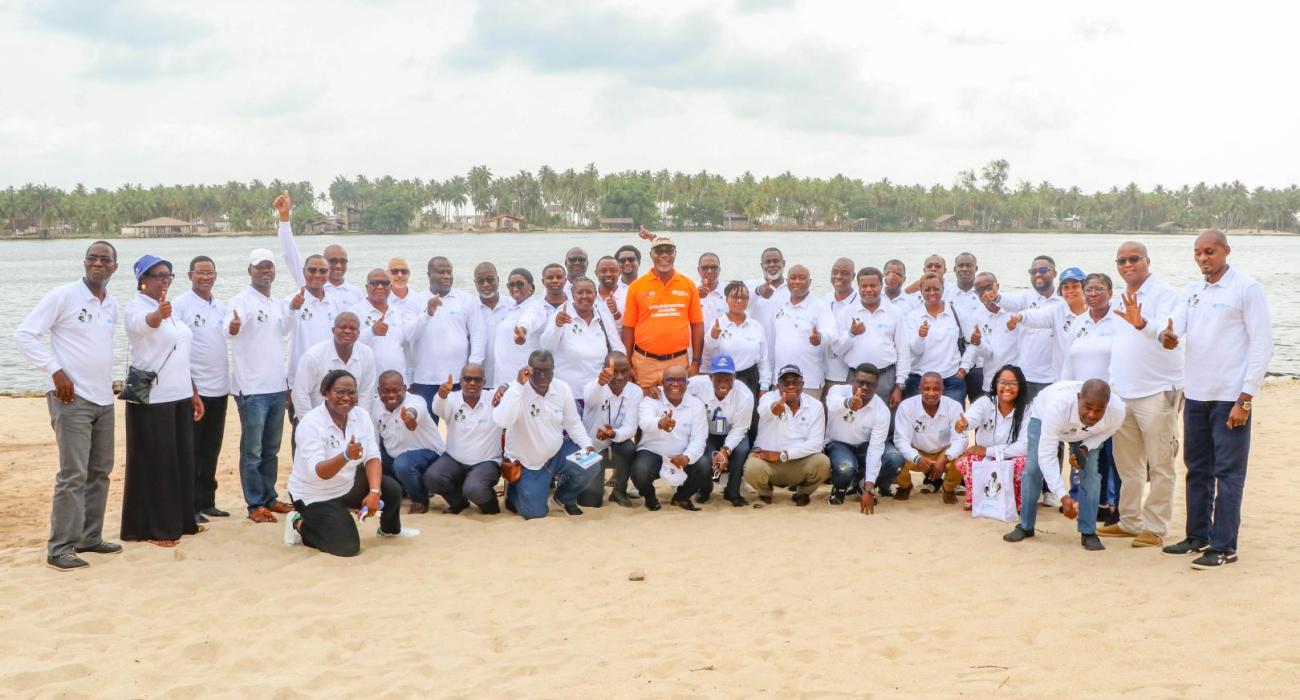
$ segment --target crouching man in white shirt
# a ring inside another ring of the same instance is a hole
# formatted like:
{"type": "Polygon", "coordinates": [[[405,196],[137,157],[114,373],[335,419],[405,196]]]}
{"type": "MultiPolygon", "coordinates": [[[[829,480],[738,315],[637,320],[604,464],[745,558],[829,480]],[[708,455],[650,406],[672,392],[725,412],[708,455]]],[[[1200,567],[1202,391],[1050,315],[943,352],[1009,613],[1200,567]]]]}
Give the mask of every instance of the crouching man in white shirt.
{"type": "Polygon", "coordinates": [[[442,496],[449,505],[449,513],[458,514],[474,503],[483,514],[498,514],[500,508],[494,488],[500,477],[502,429],[493,422],[491,402],[483,397],[487,369],[481,365],[469,362],[461,371],[460,391],[453,391],[450,381],[444,383],[439,389],[433,405],[434,412],[446,425],[447,435],[446,449],[424,476],[425,487],[429,493],[442,496]]]}
{"type": "Polygon", "coordinates": [[[1028,429],[1028,457],[1021,483],[1021,522],[1002,538],[1009,542],[1018,542],[1033,536],[1042,481],[1046,481],[1050,490],[1060,498],[1066,516],[1074,519],[1081,511],[1086,516],[1077,520],[1082,546],[1090,552],[1105,549],[1096,533],[1095,513],[1098,505],[1100,481],[1097,465],[1100,446],[1116,432],[1123,423],[1126,410],[1119,396],[1112,396],[1109,386],[1101,379],[1090,379],[1085,382],[1073,381],[1058,382],[1041,391],[1032,404],[1028,429]],[[1057,467],[1056,447],[1061,441],[1069,444],[1071,465],[1083,471],[1078,502],[1070,498],[1057,467]],[[1050,466],[1044,472],[1040,465],[1050,466]]]}
{"type": "Polygon", "coordinates": [[[597,464],[585,469],[563,455],[564,432],[581,451],[594,452],[594,448],[582,424],[571,389],[564,381],[554,380],[554,358],[548,350],[535,350],[530,354],[527,367],[520,369],[516,378],[502,393],[499,404],[493,409],[493,421],[505,431],[504,459],[523,468],[518,479],[507,489],[507,507],[527,519],[546,517],[548,513],[547,498],[552,480],[556,482],[555,499],[569,515],[582,515],[576,496],[602,471],[597,464]]]}
{"type": "Polygon", "coordinates": [[[296,509],[286,520],[285,543],[291,545],[303,544],[337,556],[350,557],[360,553],[360,539],[348,509],[359,508],[358,518],[363,519],[378,512],[381,516],[378,534],[382,536],[416,536],[419,530],[402,528],[400,521],[401,487],[395,479],[383,475],[373,424],[366,410],[357,406],[358,395],[356,379],[346,369],[327,372],[318,389],[325,402],[299,416],[299,444],[287,486],[296,509]]]}
{"type": "Polygon", "coordinates": [[[900,471],[896,479],[895,500],[907,500],[913,487],[911,471],[924,472],[928,487],[942,479],[943,503],[957,504],[956,487],[963,480],[956,461],[966,450],[968,440],[965,433],[955,428],[962,415],[962,404],[944,394],[944,378],[937,372],[926,372],[920,379],[920,395],[907,398],[899,405],[895,419],[894,444],[910,468],[900,471]]]}
{"type": "Polygon", "coordinates": [[[658,397],[646,397],[640,402],[639,419],[642,436],[632,464],[632,480],[645,500],[645,507],[653,512],[662,509],[653,482],[662,475],[677,487],[671,500],[674,505],[689,511],[701,510],[691,500],[693,496],[703,493],[710,479],[709,465],[705,458],[705,450],[708,433],[704,404],[698,399],[687,394],[688,379],[685,367],[673,366],[664,370],[658,397]]]}
{"type": "Polygon", "coordinates": [[[797,365],[786,365],[778,371],[778,389],[766,394],[760,399],[757,412],[759,423],[755,447],[744,466],[744,480],[759,493],[761,502],[772,504],[774,486],[798,486],[792,501],[798,506],[807,506],[811,501],[811,496],[830,475],[830,460],[822,451],[825,439],[825,414],[821,402],[804,395],[803,373],[797,365]]]}
{"type": "Polygon", "coordinates": [[[409,514],[421,514],[428,511],[430,495],[425,486],[424,477],[430,467],[445,450],[443,439],[424,401],[408,391],[401,371],[389,369],[379,376],[378,400],[374,404],[374,419],[381,446],[381,462],[385,473],[395,477],[411,501],[409,514]]]}
{"type": "MultiPolygon", "coordinates": [[[[723,497],[735,507],[748,506],[749,502],[740,493],[745,464],[751,450],[748,434],[754,413],[754,396],[745,383],[737,381],[735,365],[732,356],[721,354],[713,357],[710,366],[711,373],[690,378],[687,391],[702,402],[705,408],[709,432],[706,451],[716,478],[724,472],[729,474],[723,497]]],[[[702,503],[708,501],[712,493],[713,481],[709,479],[698,499],[702,503]]]]}
{"type": "MultiPolygon", "coordinates": [[[[644,392],[632,381],[629,359],[624,352],[614,351],[607,356],[606,362],[595,380],[587,382],[584,391],[582,419],[596,451],[601,452],[606,465],[613,469],[613,487],[609,496],[610,500],[624,507],[632,507],[632,500],[626,491],[632,463],[637,447],[635,437],[638,427],[639,408],[644,392]]],[[[596,474],[578,499],[579,506],[602,507],[605,483],[602,474],[596,474]]]]}
{"type": "Polygon", "coordinates": [[[876,483],[891,484],[903,466],[902,454],[892,448],[886,452],[891,417],[889,408],[879,396],[878,387],[881,372],[874,364],[862,363],[852,370],[848,384],[835,386],[827,394],[827,454],[831,461],[832,490],[829,501],[830,505],[840,505],[854,487],[860,487],[862,495],[861,503],[863,512],[869,514],[874,511],[874,490],[876,483]]]}

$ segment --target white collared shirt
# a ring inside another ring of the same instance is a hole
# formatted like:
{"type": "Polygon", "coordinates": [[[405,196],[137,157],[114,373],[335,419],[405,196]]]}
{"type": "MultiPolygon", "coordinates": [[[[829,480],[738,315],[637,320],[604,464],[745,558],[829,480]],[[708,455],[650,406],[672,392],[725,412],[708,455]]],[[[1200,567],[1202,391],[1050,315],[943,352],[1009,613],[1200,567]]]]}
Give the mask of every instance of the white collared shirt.
{"type": "Polygon", "coordinates": [[[543,307],[546,306],[536,294],[520,303],[512,306],[498,323],[494,343],[494,359],[491,373],[487,378],[487,384],[496,387],[515,382],[519,370],[526,366],[530,354],[540,346],[540,335],[547,322],[547,315],[543,307]],[[515,344],[515,330],[518,326],[525,329],[524,345],[515,344]]]}
{"type": "Polygon", "coordinates": [[[304,301],[302,306],[296,310],[292,308],[292,300],[295,293],[284,298],[283,307],[285,315],[296,319],[288,359],[288,374],[290,378],[296,376],[299,359],[308,349],[325,340],[332,338],[334,321],[340,310],[335,300],[325,292],[319,299],[309,292],[304,292],[304,301]]]}
{"type": "MultiPolygon", "coordinates": [[[[354,486],[356,469],[371,459],[380,459],[380,454],[372,421],[367,411],[358,406],[348,412],[344,430],[340,430],[331,417],[326,406],[322,404],[301,415],[296,431],[297,449],[293,458],[293,467],[287,484],[291,497],[308,505],[337,498],[347,494],[354,486]],[[362,456],[359,464],[350,461],[330,479],[321,479],[316,470],[316,465],[342,454],[353,437],[362,445],[362,456]]],[[[397,507],[401,504],[386,504],[386,507],[397,507]]]]}
{"type": "MultiPolygon", "coordinates": [[[[294,279],[297,287],[305,287],[305,274],[304,269],[305,259],[297,245],[290,222],[277,221],[277,235],[286,264],[294,279]]],[[[346,282],[338,286],[326,280],[324,287],[324,299],[332,305],[336,313],[350,308],[365,299],[364,291],[346,282]]],[[[315,344],[319,339],[307,338],[302,350],[315,344]]],[[[310,299],[311,295],[305,295],[310,299]]]]}
{"type": "Polygon", "coordinates": [[[718,400],[710,375],[698,375],[688,379],[688,393],[700,401],[703,405],[710,435],[724,435],[723,444],[727,449],[732,450],[744,439],[753,421],[754,403],[754,395],[745,384],[739,381],[734,382],[732,388],[724,398],[718,400]]]}
{"type": "Polygon", "coordinates": [[[1010,414],[1003,415],[994,400],[987,396],[981,396],[973,402],[965,412],[968,428],[975,430],[975,445],[991,450],[1002,447],[1004,457],[1026,456],[1028,441],[1028,426],[1030,410],[1026,408],[1018,434],[1013,441],[1014,408],[1010,414]]]}
{"type": "Polygon", "coordinates": [[[747,281],[746,285],[750,292],[750,301],[747,313],[762,325],[771,338],[771,321],[777,310],[790,299],[790,293],[788,285],[783,275],[780,286],[774,286],[772,296],[764,299],[758,290],[764,286],[767,281],[763,278],[747,281]]]}
{"type": "Polygon", "coordinates": [[[1111,310],[1098,321],[1094,321],[1089,310],[1075,318],[1069,331],[1065,360],[1062,369],[1062,380],[1085,380],[1095,378],[1100,379],[1109,383],[1113,344],[1120,326],[1129,326],[1127,322],[1117,318],[1111,310]]]}
{"type": "Polygon", "coordinates": [[[495,307],[488,307],[479,296],[478,303],[478,310],[484,324],[484,358],[482,364],[484,371],[486,383],[485,388],[494,388],[493,384],[495,360],[495,349],[497,341],[497,332],[501,323],[509,314],[515,304],[512,298],[499,294],[497,302],[495,307]]]}
{"type": "MultiPolygon", "coordinates": [[[[848,379],[850,367],[836,350],[833,342],[824,342],[822,346],[825,350],[825,365],[826,369],[825,380],[830,381],[843,382],[848,379]]],[[[841,312],[847,308],[861,307],[859,293],[855,290],[842,300],[837,300],[835,291],[828,292],[822,299],[830,310],[838,325],[841,312]]]]}
{"type": "Polygon", "coordinates": [[[1185,394],[1188,399],[1199,401],[1237,401],[1242,393],[1257,397],[1273,351],[1270,310],[1263,288],[1250,277],[1230,266],[1217,283],[1201,280],[1188,284],[1173,317],[1175,332],[1186,347],[1185,394]]]}
{"type": "Polygon", "coordinates": [[[1059,497],[1068,494],[1067,488],[1063,483],[1056,455],[1058,442],[1081,443],[1090,450],[1096,450],[1119,429],[1125,418],[1125,407],[1122,399],[1112,392],[1103,418],[1091,427],[1085,427],[1079,417],[1078,396],[1084,381],[1062,381],[1045,388],[1035,397],[1030,410],[1031,418],[1037,418],[1041,424],[1038,445],[1038,464],[1051,492],[1059,497]]]}
{"type": "Polygon", "coordinates": [[[591,321],[585,321],[569,306],[572,322],[561,327],[556,325],[553,317],[545,326],[540,335],[539,346],[553,353],[555,365],[555,377],[564,381],[572,387],[583,387],[598,375],[610,351],[626,352],[612,317],[608,315],[607,309],[593,308],[591,321]]]}
{"type": "Polygon", "coordinates": [[[726,298],[723,292],[725,284],[721,282],[707,295],[703,293],[699,282],[697,281],[697,288],[700,298],[703,320],[703,326],[707,331],[712,325],[715,319],[726,316],[728,309],[726,298]]]}
{"type": "Polygon", "coordinates": [[[461,391],[453,391],[444,399],[434,395],[433,412],[446,423],[447,438],[446,443],[446,454],[463,465],[470,466],[487,461],[501,462],[502,452],[502,430],[494,421],[490,394],[485,391],[473,407],[465,401],[461,391]]]}
{"type": "Polygon", "coordinates": [[[479,312],[477,295],[472,296],[463,290],[453,288],[442,296],[442,302],[432,317],[427,314],[427,304],[434,294],[427,290],[420,292],[413,303],[421,310],[418,319],[418,328],[413,332],[414,364],[411,381],[419,384],[440,385],[449,374],[456,378],[467,362],[482,363],[485,345],[483,320],[479,312]]]}
{"type": "Polygon", "coordinates": [[[190,358],[191,375],[200,395],[206,397],[221,397],[230,393],[230,375],[227,340],[228,336],[224,323],[227,312],[226,305],[215,296],[208,301],[190,290],[172,302],[174,316],[182,320],[192,330],[193,342],[190,358]]]}
{"type": "Polygon", "coordinates": [[[376,377],[386,371],[393,370],[402,374],[405,383],[410,384],[410,376],[406,358],[407,338],[412,335],[415,327],[415,319],[402,310],[389,305],[383,313],[367,299],[349,309],[360,321],[359,343],[366,345],[372,351],[376,377]],[[374,326],[382,316],[388,328],[384,336],[374,333],[374,326]]]}
{"type": "MultiPolygon", "coordinates": [[[[1032,325],[1027,322],[1027,327],[1021,331],[1019,357],[1020,365],[1027,381],[1035,383],[1049,383],[1057,380],[1064,360],[1064,344],[1052,326],[1032,325]]],[[[1055,292],[1046,298],[1031,288],[1019,292],[1002,294],[999,304],[1001,308],[1014,312],[1048,309],[1057,305],[1065,307],[1065,312],[1056,312],[1057,326],[1071,315],[1065,301],[1055,292]]]]}
{"type": "Polygon", "coordinates": [[[1004,365],[1013,364],[1019,366],[1020,340],[1022,329],[1020,325],[1011,331],[1007,327],[1007,322],[1013,314],[1005,309],[1000,308],[995,314],[982,305],[979,310],[973,314],[973,323],[979,327],[981,336],[979,345],[970,346],[972,352],[963,358],[962,367],[969,370],[972,366],[971,360],[976,358],[980,361],[974,364],[984,366],[982,389],[987,393],[991,388],[996,374],[1004,365]]]}
{"type": "Polygon", "coordinates": [[[402,402],[389,411],[377,397],[373,403],[372,415],[376,426],[376,433],[389,457],[394,459],[411,450],[426,449],[441,454],[446,450],[443,438],[432,418],[427,405],[421,397],[408,393],[403,393],[402,402]],[[401,416],[403,408],[412,412],[416,415],[416,430],[410,430],[401,416]]]}
{"type": "Polygon", "coordinates": [[[704,326],[704,339],[703,360],[701,366],[702,372],[711,366],[712,358],[724,354],[731,356],[737,371],[744,371],[757,366],[759,374],[759,388],[771,387],[772,371],[768,339],[766,330],[758,321],[747,315],[742,324],[737,324],[725,315],[716,319],[720,328],[719,336],[716,340],[712,336],[713,323],[704,326]]]}
{"type": "Polygon", "coordinates": [[[879,474],[884,448],[888,438],[891,414],[887,405],[873,392],[864,406],[856,411],[850,409],[849,404],[854,389],[850,384],[833,386],[826,395],[827,415],[826,442],[837,441],[856,447],[867,444],[867,451],[864,465],[866,482],[874,483],[879,474]]]}
{"type": "Polygon", "coordinates": [[[505,456],[517,460],[527,469],[541,469],[559,451],[565,433],[581,450],[591,446],[591,442],[581,421],[571,389],[563,380],[552,379],[545,395],[538,395],[530,383],[521,384],[516,380],[511,381],[499,404],[493,411],[493,422],[506,431],[505,456]]]}
{"type": "Polygon", "coordinates": [[[638,428],[639,406],[644,397],[643,391],[634,383],[629,380],[619,395],[615,395],[608,384],[602,386],[594,379],[584,385],[582,420],[594,447],[598,451],[602,451],[612,443],[624,442],[633,438],[638,428]],[[614,437],[608,441],[595,438],[597,430],[607,425],[614,431],[614,437]]]}
{"type": "Polygon", "coordinates": [[[231,352],[233,365],[232,392],[243,396],[282,392],[288,388],[288,376],[286,370],[283,338],[292,334],[296,326],[296,316],[284,313],[287,307],[279,300],[263,294],[250,285],[234,297],[228,304],[229,313],[223,324],[228,329],[234,314],[238,313],[241,322],[238,334],[230,337],[231,352]]]}
{"type": "Polygon", "coordinates": [[[790,299],[780,306],[772,318],[769,339],[772,345],[772,363],[774,371],[788,364],[793,364],[802,370],[805,387],[810,390],[819,390],[824,383],[826,350],[836,336],[836,325],[834,316],[824,301],[809,294],[799,304],[790,299]],[[821,339],[818,345],[811,344],[810,336],[814,327],[818,329],[821,339]]]}
{"type": "MultiPolygon", "coordinates": [[[[1183,386],[1184,350],[1181,345],[1172,351],[1164,350],[1158,339],[1158,333],[1166,328],[1168,319],[1172,317],[1180,302],[1179,294],[1154,275],[1149,275],[1137,291],[1137,302],[1147,323],[1141,332],[1122,319],[1116,326],[1110,369],[1110,383],[1120,397],[1129,400],[1147,397],[1183,386]]],[[[1125,308],[1123,293],[1118,291],[1112,303],[1115,313],[1122,314],[1125,308]]]]}
{"type": "Polygon", "coordinates": [[[939,404],[933,417],[925,410],[922,395],[916,395],[901,402],[896,410],[894,444],[908,463],[915,463],[921,451],[932,453],[944,452],[950,460],[955,460],[965,452],[968,440],[966,435],[957,431],[954,426],[962,414],[963,406],[947,396],[939,396],[939,404]]]}
{"type": "Polygon", "coordinates": [[[836,317],[838,334],[834,341],[835,353],[842,357],[847,367],[852,368],[864,363],[870,363],[882,370],[895,365],[896,386],[903,386],[911,370],[910,326],[900,307],[882,301],[874,312],[868,311],[859,300],[857,304],[844,306],[836,317]],[[851,331],[854,321],[860,321],[866,328],[860,335],[854,336],[851,331]]]}
{"type": "Polygon", "coordinates": [[[345,281],[338,286],[326,280],[324,288],[326,298],[331,300],[339,311],[348,309],[360,303],[366,299],[366,295],[362,289],[345,281]]]}
{"type": "Polygon", "coordinates": [[[695,463],[703,454],[707,443],[708,431],[704,405],[694,396],[684,394],[679,404],[673,406],[662,389],[660,398],[645,397],[639,404],[639,423],[643,433],[637,449],[652,452],[667,460],[675,455],[685,455],[689,463],[695,463]],[[670,413],[675,424],[671,431],[664,431],[659,426],[659,421],[670,413]]]}
{"type": "Polygon", "coordinates": [[[75,394],[97,405],[108,406],[114,403],[113,382],[114,363],[112,339],[117,323],[119,309],[114,297],[106,291],[102,303],[89,289],[82,279],[56,288],[45,294],[19,326],[14,336],[15,345],[31,364],[45,372],[49,392],[54,390],[52,375],[62,369],[73,383],[75,394]],[[47,332],[50,338],[48,348],[42,341],[47,332]]]}
{"type": "Polygon", "coordinates": [[[822,403],[805,396],[801,397],[799,411],[792,411],[789,404],[780,416],[773,415],[771,408],[781,397],[781,391],[769,391],[760,398],[757,411],[759,423],[755,443],[755,449],[779,452],[785,452],[788,460],[796,460],[822,451],[825,441],[825,413],[822,403]]]}
{"type": "Polygon", "coordinates": [[[899,297],[891,298],[882,290],[881,299],[881,303],[890,305],[894,307],[898,310],[906,317],[910,316],[912,312],[917,308],[917,304],[912,296],[900,291],[899,297]]]}
{"type": "Polygon", "coordinates": [[[149,327],[145,317],[159,308],[159,303],[142,292],[138,292],[125,307],[123,315],[129,344],[130,365],[158,373],[149,395],[149,404],[158,404],[192,398],[194,391],[190,369],[193,335],[188,325],[173,312],[172,316],[161,320],[157,328],[149,327]]]}
{"type": "MultiPolygon", "coordinates": [[[[626,285],[622,285],[621,281],[612,293],[617,311],[617,318],[613,318],[617,327],[610,330],[616,333],[621,332],[622,325],[621,320],[625,309],[626,301],[626,285]]],[[[595,303],[597,308],[603,308],[606,312],[610,311],[599,282],[597,282],[597,295],[595,303]]],[[[612,313],[609,318],[613,317],[612,313]]]]}
{"type": "Polygon", "coordinates": [[[357,386],[357,406],[371,407],[377,396],[377,385],[373,352],[367,346],[359,342],[353,344],[349,359],[345,362],[340,359],[333,338],[310,347],[302,356],[292,387],[292,398],[295,414],[300,415],[323,403],[324,399],[319,387],[326,374],[335,369],[345,369],[352,374],[357,386]]]}
{"type": "Polygon", "coordinates": [[[426,309],[418,307],[414,302],[418,295],[418,291],[408,286],[406,297],[400,297],[390,288],[388,299],[389,306],[403,311],[413,317],[425,312],[426,309]]]}
{"type": "MultiPolygon", "coordinates": [[[[963,357],[958,348],[957,342],[960,334],[956,318],[949,306],[945,305],[937,316],[932,316],[923,305],[916,309],[910,319],[908,331],[912,365],[911,374],[923,374],[927,372],[936,372],[945,378],[955,375],[962,365],[963,357]],[[927,335],[923,338],[919,332],[923,323],[928,325],[927,335]]],[[[967,352],[973,355],[974,351],[968,347],[967,352]]]]}

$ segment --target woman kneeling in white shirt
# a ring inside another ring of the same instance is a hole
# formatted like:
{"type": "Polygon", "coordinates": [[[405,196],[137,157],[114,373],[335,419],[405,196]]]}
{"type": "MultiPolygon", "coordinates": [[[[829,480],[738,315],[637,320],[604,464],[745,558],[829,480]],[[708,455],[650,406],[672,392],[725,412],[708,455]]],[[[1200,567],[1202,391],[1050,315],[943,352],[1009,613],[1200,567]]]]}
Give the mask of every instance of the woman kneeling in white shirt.
{"type": "Polygon", "coordinates": [[[383,475],[373,423],[365,409],[357,407],[357,384],[352,374],[345,370],[333,370],[323,378],[320,388],[325,402],[301,416],[298,426],[298,445],[288,486],[296,511],[286,520],[285,541],[289,545],[303,544],[337,556],[356,556],[360,550],[360,539],[348,509],[360,508],[359,519],[380,512],[379,536],[416,536],[420,531],[400,527],[401,487],[393,477],[383,475]]]}
{"type": "Polygon", "coordinates": [[[991,383],[990,393],[977,399],[967,410],[956,426],[962,432],[973,425],[976,433],[975,439],[957,462],[957,467],[963,476],[966,489],[964,511],[972,509],[972,475],[974,462],[992,457],[989,452],[996,454],[1000,447],[1003,459],[1013,460],[1014,490],[1017,510],[1020,506],[1020,480],[1025,467],[1028,439],[1028,403],[1025,377],[1018,366],[1008,364],[998,370],[991,383]]]}

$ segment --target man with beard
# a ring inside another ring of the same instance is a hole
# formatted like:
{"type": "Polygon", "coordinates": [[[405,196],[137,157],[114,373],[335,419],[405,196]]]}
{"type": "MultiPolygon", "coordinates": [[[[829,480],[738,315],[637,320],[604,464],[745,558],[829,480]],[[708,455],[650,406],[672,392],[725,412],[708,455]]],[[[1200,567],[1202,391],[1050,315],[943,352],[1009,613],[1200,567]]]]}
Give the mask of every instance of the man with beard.
{"type": "Polygon", "coordinates": [[[882,275],[875,267],[865,267],[857,272],[858,302],[841,308],[835,323],[839,334],[835,341],[835,351],[843,360],[855,367],[866,363],[878,368],[877,394],[892,411],[903,400],[903,385],[911,370],[910,336],[908,322],[900,306],[884,302],[882,295],[882,275]]]}
{"type": "Polygon", "coordinates": [[[412,370],[412,391],[423,398],[431,409],[434,394],[445,377],[457,372],[467,363],[481,364],[484,357],[485,342],[484,320],[478,309],[478,301],[462,290],[453,288],[453,272],[451,262],[443,256],[434,256],[427,262],[429,289],[417,296],[416,306],[421,309],[417,329],[413,331],[412,340],[415,361],[412,370]]]}
{"type": "Polygon", "coordinates": [[[805,391],[812,400],[821,401],[825,371],[826,348],[836,334],[836,323],[830,309],[823,300],[808,293],[811,283],[809,271],[802,264],[790,267],[787,280],[788,298],[772,316],[768,333],[772,348],[772,361],[774,366],[794,365],[801,368],[805,391]]]}
{"type": "Polygon", "coordinates": [[[617,326],[616,330],[621,330],[623,313],[626,301],[626,288],[621,282],[619,264],[613,256],[604,256],[598,260],[596,270],[597,292],[597,306],[605,309],[614,320],[617,326]]]}
{"type": "Polygon", "coordinates": [[[720,258],[716,253],[706,252],[699,257],[697,264],[697,271],[699,278],[697,286],[702,308],[704,328],[711,327],[714,321],[727,313],[727,303],[720,280],[720,258]]]}
{"type": "MultiPolygon", "coordinates": [[[[855,282],[855,273],[856,269],[852,260],[846,257],[840,257],[833,263],[830,274],[832,290],[823,299],[836,319],[843,308],[854,306],[858,301],[858,291],[855,282]]],[[[825,364],[826,370],[823,390],[828,391],[831,387],[846,383],[849,378],[849,367],[836,352],[831,341],[824,344],[826,357],[825,364]]]]}
{"type": "Polygon", "coordinates": [[[497,269],[493,263],[485,261],[478,264],[474,270],[474,282],[479,301],[478,312],[484,324],[484,358],[481,364],[487,378],[492,378],[495,353],[496,335],[499,324],[510,312],[514,305],[513,299],[500,296],[500,280],[497,269]]]}
{"type": "MultiPolygon", "coordinates": [[[[1053,328],[1023,328],[1019,346],[1020,365],[1027,381],[1027,397],[1031,402],[1038,393],[1058,379],[1064,359],[1058,349],[1053,328]]],[[[1045,309],[1057,304],[1066,303],[1058,294],[1056,284],[1056,264],[1050,256],[1042,255],[1034,258],[1029,271],[1031,288],[1016,294],[1002,294],[996,301],[999,306],[1009,312],[1017,312],[1029,309],[1045,309]]]]}
{"type": "Polygon", "coordinates": [[[748,313],[771,334],[771,321],[778,308],[789,299],[790,291],[784,276],[785,260],[780,248],[770,247],[761,252],[760,262],[763,278],[756,280],[751,280],[746,283],[751,291],[751,300],[748,313]]]}

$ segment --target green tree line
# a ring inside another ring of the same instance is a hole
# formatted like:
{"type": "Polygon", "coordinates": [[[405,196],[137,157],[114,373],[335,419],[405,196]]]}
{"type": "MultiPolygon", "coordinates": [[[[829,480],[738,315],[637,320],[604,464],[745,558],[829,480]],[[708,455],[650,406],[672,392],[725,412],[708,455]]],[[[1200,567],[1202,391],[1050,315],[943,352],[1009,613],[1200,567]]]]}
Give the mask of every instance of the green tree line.
{"type": "Polygon", "coordinates": [[[600,174],[594,164],[561,172],[549,167],[497,176],[484,164],[443,180],[376,178],[339,176],[319,193],[310,182],[228,182],[220,185],[122,186],[115,190],[77,186],[68,191],[38,183],[0,190],[0,223],[8,231],[114,234],[123,226],[160,216],[221,225],[233,231],[269,230],[274,226],[269,203],[280,191],[289,191],[295,200],[294,227],[298,230],[330,213],[360,213],[362,229],[391,234],[456,226],[460,215],[520,214],[536,227],[585,227],[604,217],[627,217],[646,227],[713,228],[721,226],[727,213],[747,216],[752,227],[866,227],[882,230],[932,230],[936,218],[950,214],[974,230],[1005,231],[1068,228],[1094,231],[1151,230],[1167,221],[1186,229],[1211,227],[1300,231],[1300,191],[1295,184],[1283,189],[1249,188],[1240,181],[1143,190],[1135,184],[1088,193],[1048,182],[1011,181],[1008,161],[995,160],[978,169],[962,170],[950,185],[899,185],[887,179],[871,182],[839,175],[828,178],[801,178],[789,173],[759,178],[747,172],[733,179],[709,172],[629,171],[600,174]]]}

